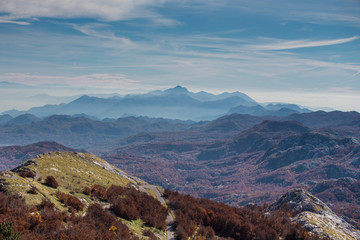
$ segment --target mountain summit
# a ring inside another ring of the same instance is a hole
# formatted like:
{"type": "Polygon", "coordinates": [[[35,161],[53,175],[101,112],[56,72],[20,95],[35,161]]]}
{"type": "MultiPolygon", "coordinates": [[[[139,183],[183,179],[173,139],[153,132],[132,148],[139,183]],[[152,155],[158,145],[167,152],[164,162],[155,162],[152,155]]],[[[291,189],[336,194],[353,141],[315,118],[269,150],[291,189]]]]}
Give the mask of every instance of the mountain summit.
{"type": "Polygon", "coordinates": [[[176,87],[165,90],[164,93],[171,94],[185,94],[189,93],[188,89],[179,85],[176,86],[176,87]]]}

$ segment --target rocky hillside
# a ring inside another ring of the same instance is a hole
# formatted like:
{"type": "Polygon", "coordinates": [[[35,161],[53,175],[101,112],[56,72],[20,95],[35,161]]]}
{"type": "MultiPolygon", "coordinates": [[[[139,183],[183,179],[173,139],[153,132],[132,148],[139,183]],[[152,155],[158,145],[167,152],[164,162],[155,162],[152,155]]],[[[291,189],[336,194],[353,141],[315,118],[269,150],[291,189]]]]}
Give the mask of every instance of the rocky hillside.
{"type": "MultiPolygon", "coordinates": [[[[126,225],[126,228],[130,235],[136,237],[141,237],[145,235],[153,236],[157,239],[166,239],[166,227],[167,209],[160,205],[165,203],[160,193],[161,189],[129,175],[119,169],[112,166],[103,160],[87,153],[67,152],[55,152],[37,155],[37,157],[27,161],[10,171],[1,172],[0,179],[0,192],[5,193],[10,196],[19,195],[24,199],[27,206],[36,206],[40,215],[45,218],[47,213],[41,212],[44,207],[49,205],[54,207],[56,211],[62,212],[63,211],[78,215],[88,214],[88,211],[93,211],[94,204],[99,205],[106,209],[110,209],[122,218],[121,222],[126,225]],[[126,201],[131,201],[134,208],[129,210],[129,208],[123,209],[128,203],[120,201],[115,196],[119,191],[126,201]],[[165,213],[158,222],[153,222],[158,216],[165,213]],[[150,209],[145,209],[147,205],[150,209]]],[[[40,222],[38,227],[40,232],[35,232],[32,234],[40,234],[37,239],[42,239],[40,222]]],[[[21,228],[21,223],[15,220],[17,223],[17,229],[21,228]]],[[[50,231],[49,236],[53,237],[58,236],[50,231]]],[[[73,221],[64,217],[63,221],[73,221]]],[[[109,229],[111,225],[105,227],[109,229]]],[[[25,224],[22,228],[26,228],[25,224]]]]}
{"type": "Polygon", "coordinates": [[[159,187],[152,185],[129,175],[99,158],[86,153],[70,152],[55,152],[37,155],[37,157],[27,161],[10,171],[0,172],[0,238],[23,239],[77,239],[81,240],[110,239],[186,239],[190,237],[196,239],[252,239],[263,240],[294,239],[315,240],[319,239],[316,234],[308,234],[307,230],[289,220],[289,212],[283,210],[268,212],[266,206],[256,206],[236,208],[219,203],[204,199],[197,199],[168,190],[163,192],[159,187]]]}
{"type": "Polygon", "coordinates": [[[287,207],[297,212],[296,216],[292,220],[303,225],[307,230],[320,236],[334,240],[355,240],[360,239],[360,231],[356,229],[351,225],[335,214],[326,204],[303,189],[294,189],[289,191],[276,202],[269,207],[270,210],[278,210],[282,208],[287,207]]]}

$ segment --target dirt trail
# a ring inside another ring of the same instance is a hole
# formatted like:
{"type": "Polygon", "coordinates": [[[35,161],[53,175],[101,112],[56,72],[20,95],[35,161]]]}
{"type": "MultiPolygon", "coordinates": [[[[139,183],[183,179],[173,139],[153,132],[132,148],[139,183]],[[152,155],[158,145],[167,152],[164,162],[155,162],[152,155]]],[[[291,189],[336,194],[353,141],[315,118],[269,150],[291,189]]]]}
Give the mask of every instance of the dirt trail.
{"type": "MultiPolygon", "coordinates": [[[[170,240],[175,240],[174,221],[174,219],[170,211],[169,212],[167,218],[167,239],[170,240]]],[[[140,190],[143,191],[147,189],[148,190],[152,190],[155,194],[157,198],[161,204],[166,204],[165,200],[162,196],[157,187],[152,185],[142,185],[141,187],[140,185],[140,190]]]]}

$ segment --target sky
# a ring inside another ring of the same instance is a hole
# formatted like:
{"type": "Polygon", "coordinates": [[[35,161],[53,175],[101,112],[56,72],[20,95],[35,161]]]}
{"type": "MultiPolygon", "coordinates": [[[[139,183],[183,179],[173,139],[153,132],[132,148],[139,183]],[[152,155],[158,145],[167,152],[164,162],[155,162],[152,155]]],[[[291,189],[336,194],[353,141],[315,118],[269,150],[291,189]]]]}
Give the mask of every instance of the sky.
{"type": "Polygon", "coordinates": [[[60,96],[69,96],[93,93],[139,93],[181,85],[195,92],[203,90],[214,93],[240,91],[260,102],[289,102],[311,107],[327,107],[347,111],[353,110],[360,111],[360,0],[271,0],[71,0],[0,0],[0,84],[0,111],[16,108],[22,110],[32,106],[44,104],[38,94],[47,94],[59,98],[46,98],[51,104],[60,101],[60,96]]]}

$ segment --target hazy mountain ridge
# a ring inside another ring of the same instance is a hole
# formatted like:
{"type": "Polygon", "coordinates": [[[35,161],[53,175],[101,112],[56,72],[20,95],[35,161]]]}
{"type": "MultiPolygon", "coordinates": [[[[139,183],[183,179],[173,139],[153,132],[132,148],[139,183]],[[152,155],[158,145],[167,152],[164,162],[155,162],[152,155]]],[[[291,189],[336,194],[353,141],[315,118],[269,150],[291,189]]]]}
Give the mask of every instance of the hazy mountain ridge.
{"type": "Polygon", "coordinates": [[[294,104],[270,104],[262,106],[254,100],[242,92],[224,93],[216,95],[204,92],[194,93],[181,86],[177,86],[163,91],[159,90],[143,94],[135,94],[123,96],[115,96],[106,98],[84,95],[68,103],[64,103],[55,105],[47,105],[40,107],[34,107],[26,111],[19,111],[13,110],[2,112],[9,115],[16,116],[27,113],[32,114],[38,117],[46,117],[55,114],[63,114],[67,115],[84,114],[96,117],[100,119],[109,118],[117,118],[127,116],[137,116],[160,117],[175,119],[190,120],[211,120],[229,113],[234,113],[249,114],[261,116],[267,115],[284,116],[294,113],[310,112],[308,109],[303,109],[294,104]]]}
{"type": "Polygon", "coordinates": [[[183,131],[188,129],[191,122],[165,119],[152,119],[144,117],[140,118],[131,117],[108,121],[98,121],[83,117],[73,117],[65,115],[53,115],[51,116],[31,123],[19,125],[15,124],[10,124],[0,125],[0,144],[6,145],[11,144],[23,145],[41,141],[55,141],[68,146],[76,148],[85,148],[97,143],[105,141],[116,140],[141,132],[145,132],[168,131],[166,132],[183,131]]]}
{"type": "MultiPolygon", "coordinates": [[[[72,117],[65,115],[55,115],[41,119],[29,114],[21,115],[13,119],[7,115],[0,115],[9,120],[0,125],[0,144],[5,145],[22,145],[29,144],[40,141],[55,141],[68,146],[76,148],[86,148],[90,146],[94,149],[101,150],[102,146],[108,145],[106,149],[115,148],[118,143],[120,145],[127,144],[124,138],[137,134],[147,133],[154,136],[146,141],[175,141],[179,140],[190,141],[209,141],[231,137],[265,120],[276,120],[280,121],[295,120],[313,128],[321,128],[323,132],[327,132],[330,134],[342,136],[352,136],[360,130],[358,122],[360,118],[360,114],[356,112],[341,112],[337,111],[328,113],[319,111],[310,113],[294,114],[282,117],[278,116],[255,116],[238,114],[234,114],[222,117],[212,121],[204,122],[205,121],[198,122],[166,119],[162,118],[134,117],[118,118],[120,119],[106,118],[101,121],[94,117],[83,114],[77,114],[72,117]],[[179,132],[170,136],[167,132],[179,132]]],[[[135,143],[134,139],[128,143],[135,143]]]]}
{"type": "Polygon", "coordinates": [[[247,106],[241,105],[230,109],[227,114],[239,113],[240,114],[247,114],[255,116],[264,116],[268,115],[273,116],[286,116],[297,113],[307,113],[311,112],[310,110],[305,108],[301,108],[298,106],[294,104],[267,104],[269,105],[261,106],[262,105],[247,106]]]}
{"type": "Polygon", "coordinates": [[[12,119],[14,118],[10,115],[8,114],[2,114],[4,115],[0,115],[0,124],[5,124],[11,120],[12,119]]]}

